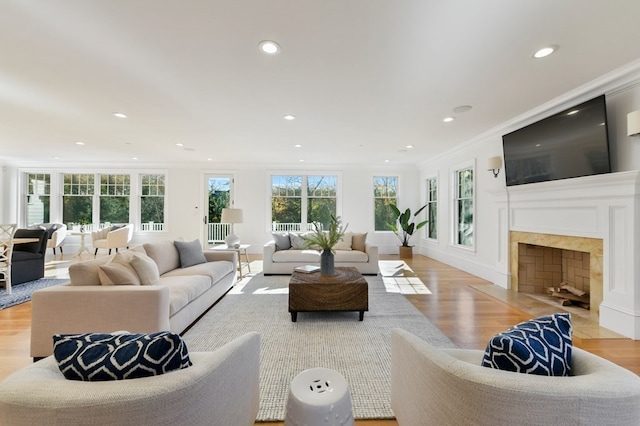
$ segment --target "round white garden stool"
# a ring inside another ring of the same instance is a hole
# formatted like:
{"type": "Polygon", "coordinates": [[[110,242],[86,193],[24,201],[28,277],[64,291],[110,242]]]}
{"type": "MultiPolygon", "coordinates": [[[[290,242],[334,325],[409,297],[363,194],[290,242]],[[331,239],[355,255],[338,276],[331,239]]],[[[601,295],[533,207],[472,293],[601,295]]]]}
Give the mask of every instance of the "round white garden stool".
{"type": "Polygon", "coordinates": [[[291,384],[286,409],[285,426],[332,426],[354,425],[351,398],[346,380],[341,374],[333,370],[325,368],[312,368],[299,373],[293,380],[291,384]]]}

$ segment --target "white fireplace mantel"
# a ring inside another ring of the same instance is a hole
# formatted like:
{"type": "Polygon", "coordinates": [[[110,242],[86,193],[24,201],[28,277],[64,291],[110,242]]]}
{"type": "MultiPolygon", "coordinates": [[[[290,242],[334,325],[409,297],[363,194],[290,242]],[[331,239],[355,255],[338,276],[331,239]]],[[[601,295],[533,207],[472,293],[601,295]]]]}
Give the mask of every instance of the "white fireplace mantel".
{"type": "MultiPolygon", "coordinates": [[[[600,325],[630,338],[640,340],[640,171],[630,171],[508,187],[506,203],[507,231],[517,231],[583,237],[603,239],[603,300],[600,306],[600,325]]],[[[508,253],[509,247],[508,238],[503,238],[501,252],[508,253]]]]}

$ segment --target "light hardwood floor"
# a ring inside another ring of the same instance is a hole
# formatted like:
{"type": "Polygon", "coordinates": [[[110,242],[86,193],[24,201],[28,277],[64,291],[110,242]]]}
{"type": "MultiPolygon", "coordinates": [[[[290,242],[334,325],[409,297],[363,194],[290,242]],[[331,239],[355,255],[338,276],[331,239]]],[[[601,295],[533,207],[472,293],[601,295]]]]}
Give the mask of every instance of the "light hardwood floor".
{"type": "MultiPolygon", "coordinates": [[[[459,347],[483,349],[491,336],[519,322],[537,316],[565,310],[561,306],[542,302],[537,299],[504,290],[484,280],[423,256],[416,255],[404,263],[395,256],[382,256],[381,262],[393,272],[398,282],[419,281],[426,286],[430,294],[405,295],[420,311],[436,325],[459,347]]],[[[640,341],[633,341],[601,328],[590,320],[585,313],[574,313],[574,345],[601,356],[640,375],[640,341]]],[[[32,362],[29,355],[31,304],[27,303],[0,311],[0,380],[14,371],[32,362]]],[[[78,260],[69,254],[54,256],[48,254],[46,276],[66,276],[69,264],[78,260]]],[[[389,426],[398,424],[394,420],[356,421],[359,426],[389,426]]],[[[261,265],[259,258],[252,256],[252,272],[259,272],[261,265]]],[[[284,423],[259,423],[263,426],[278,426],[284,423]]],[[[84,255],[85,260],[91,257],[84,255]]]]}

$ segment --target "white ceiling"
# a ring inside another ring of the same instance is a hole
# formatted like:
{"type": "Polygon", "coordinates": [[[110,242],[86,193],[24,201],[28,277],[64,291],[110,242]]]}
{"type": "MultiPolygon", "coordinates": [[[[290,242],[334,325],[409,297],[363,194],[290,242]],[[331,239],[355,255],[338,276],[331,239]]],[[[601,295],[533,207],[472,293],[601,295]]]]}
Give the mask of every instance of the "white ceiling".
{"type": "Polygon", "coordinates": [[[0,5],[0,163],[67,162],[116,166],[143,163],[153,164],[179,162],[258,163],[339,165],[344,164],[413,164],[451,148],[640,57],[640,1],[634,0],[231,0],[1,0],[0,5]],[[260,40],[275,40],[283,47],[280,55],[266,56],[257,50],[260,40]],[[561,46],[555,54],[540,60],[531,59],[532,52],[551,43],[561,46]],[[473,110],[454,115],[453,107],[472,104],[473,110]],[[111,116],[116,110],[128,114],[127,120],[111,116]],[[458,118],[447,125],[441,120],[451,114],[458,118]],[[285,113],[297,116],[295,122],[282,119],[285,113]]]}

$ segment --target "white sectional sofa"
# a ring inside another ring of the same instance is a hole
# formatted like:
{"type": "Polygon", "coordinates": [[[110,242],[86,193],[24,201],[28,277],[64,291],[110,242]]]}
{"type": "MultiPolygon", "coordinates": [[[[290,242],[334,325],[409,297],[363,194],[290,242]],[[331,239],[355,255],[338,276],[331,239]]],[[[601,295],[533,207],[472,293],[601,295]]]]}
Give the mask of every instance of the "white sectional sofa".
{"type": "Polygon", "coordinates": [[[150,243],[109,256],[73,264],[69,267],[70,282],[36,291],[32,295],[31,357],[40,358],[51,355],[53,350],[52,335],[59,333],[112,332],[122,330],[137,333],[144,333],[167,330],[181,333],[230,289],[236,283],[237,253],[233,251],[203,251],[206,262],[182,268],[180,254],[172,240],[150,243]],[[117,256],[126,257],[134,252],[143,253],[155,263],[159,280],[151,285],[101,285],[100,267],[105,265],[117,256]]]}
{"type": "MultiPolygon", "coordinates": [[[[300,243],[300,233],[273,233],[274,239],[263,246],[263,271],[265,275],[284,274],[292,274],[295,267],[306,265],[320,265],[320,251],[312,249],[304,249],[300,243]],[[285,236],[290,238],[288,246],[285,236]]],[[[366,233],[347,233],[345,240],[335,247],[335,267],[356,267],[361,274],[368,275],[377,275],[379,270],[378,261],[378,246],[366,243],[366,233]]]]}

